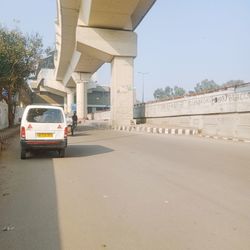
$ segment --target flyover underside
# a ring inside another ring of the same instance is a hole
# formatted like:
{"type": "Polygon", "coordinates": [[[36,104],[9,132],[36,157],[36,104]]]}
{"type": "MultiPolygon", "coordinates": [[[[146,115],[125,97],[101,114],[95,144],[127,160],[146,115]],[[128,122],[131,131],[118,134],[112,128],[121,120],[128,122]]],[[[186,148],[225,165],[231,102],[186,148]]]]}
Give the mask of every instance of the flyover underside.
{"type": "MultiPolygon", "coordinates": [[[[58,0],[57,43],[57,47],[58,55],[56,61],[56,79],[61,81],[65,87],[76,87],[77,111],[80,119],[86,118],[87,102],[86,83],[90,81],[91,76],[105,63],[112,63],[112,80],[111,84],[112,108],[112,116],[113,124],[130,124],[133,117],[133,60],[137,54],[137,36],[133,31],[137,26],[152,6],[155,0],[129,0],[125,1],[95,0],[58,0]]],[[[66,100],[71,101],[72,97],[68,96],[66,100]]]]}

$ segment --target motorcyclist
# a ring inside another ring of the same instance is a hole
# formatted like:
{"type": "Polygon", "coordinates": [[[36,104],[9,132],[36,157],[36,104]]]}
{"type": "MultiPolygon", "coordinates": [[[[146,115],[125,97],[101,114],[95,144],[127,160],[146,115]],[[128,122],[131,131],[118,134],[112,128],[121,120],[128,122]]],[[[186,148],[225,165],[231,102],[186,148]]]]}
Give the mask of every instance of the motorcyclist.
{"type": "Polygon", "coordinates": [[[74,135],[74,131],[75,131],[77,126],[78,118],[76,114],[76,111],[74,111],[72,118],[71,134],[73,136],[74,135]]]}
{"type": "Polygon", "coordinates": [[[74,111],[72,118],[72,123],[74,128],[77,126],[78,118],[76,114],[76,111],[74,111]]]}

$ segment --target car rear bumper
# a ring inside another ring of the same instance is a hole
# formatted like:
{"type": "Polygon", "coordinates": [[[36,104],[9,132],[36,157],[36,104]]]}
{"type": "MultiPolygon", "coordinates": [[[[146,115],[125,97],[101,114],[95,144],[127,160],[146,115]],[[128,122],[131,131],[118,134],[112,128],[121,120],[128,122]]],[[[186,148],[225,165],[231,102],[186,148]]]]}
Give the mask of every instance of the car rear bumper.
{"type": "Polygon", "coordinates": [[[28,149],[62,149],[67,147],[67,139],[63,139],[65,140],[21,140],[20,143],[23,148],[28,149]]]}

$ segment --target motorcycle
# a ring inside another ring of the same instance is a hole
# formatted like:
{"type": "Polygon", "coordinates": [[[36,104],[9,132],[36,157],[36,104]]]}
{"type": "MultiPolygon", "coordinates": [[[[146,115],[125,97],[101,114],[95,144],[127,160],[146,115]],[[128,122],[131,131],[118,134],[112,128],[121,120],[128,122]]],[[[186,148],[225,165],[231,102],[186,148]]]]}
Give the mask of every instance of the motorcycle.
{"type": "Polygon", "coordinates": [[[77,126],[77,122],[73,122],[69,124],[68,125],[68,132],[71,133],[72,137],[73,136],[75,131],[76,131],[77,126]]]}
{"type": "Polygon", "coordinates": [[[66,118],[67,124],[68,134],[71,134],[73,137],[75,130],[76,132],[77,122],[75,121],[73,121],[71,117],[67,116],[66,118]]]}

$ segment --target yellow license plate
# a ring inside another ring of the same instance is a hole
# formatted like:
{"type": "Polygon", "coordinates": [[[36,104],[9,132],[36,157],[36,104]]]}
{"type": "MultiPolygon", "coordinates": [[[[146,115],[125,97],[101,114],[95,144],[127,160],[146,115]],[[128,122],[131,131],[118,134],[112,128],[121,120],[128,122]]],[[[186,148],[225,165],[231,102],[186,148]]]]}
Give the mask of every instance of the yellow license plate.
{"type": "Polygon", "coordinates": [[[36,133],[37,137],[42,138],[52,138],[53,137],[53,133],[37,133],[37,135],[36,133]]]}

